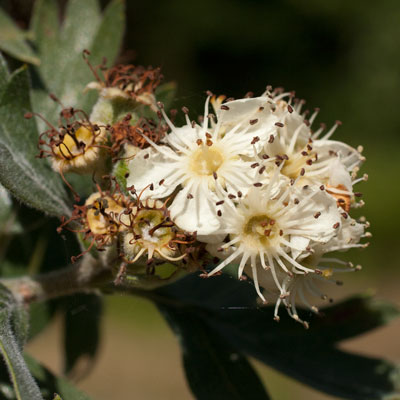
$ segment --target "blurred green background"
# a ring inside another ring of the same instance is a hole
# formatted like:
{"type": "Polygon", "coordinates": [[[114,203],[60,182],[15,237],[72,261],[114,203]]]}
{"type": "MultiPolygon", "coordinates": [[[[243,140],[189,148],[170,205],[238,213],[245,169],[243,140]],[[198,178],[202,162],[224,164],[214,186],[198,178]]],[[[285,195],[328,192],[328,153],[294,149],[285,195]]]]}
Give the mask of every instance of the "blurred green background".
{"type": "MultiPolygon", "coordinates": [[[[398,230],[400,218],[398,178],[400,153],[400,113],[398,109],[398,92],[400,88],[400,2],[396,0],[374,1],[316,0],[299,1],[291,0],[272,1],[254,0],[205,0],[191,2],[182,0],[127,1],[127,29],[120,61],[162,67],[166,81],[175,81],[179,85],[174,108],[189,106],[193,117],[202,112],[206,90],[239,98],[250,91],[260,95],[268,84],[296,91],[298,97],[305,98],[310,109],[320,106],[321,110],[317,123],[325,121],[329,127],[338,119],[344,123],[333,137],[355,146],[363,144],[367,161],[362,171],[369,174],[369,181],[356,188],[363,193],[366,206],[358,212],[370,221],[373,237],[369,249],[348,253],[351,260],[364,266],[363,272],[348,278],[341,295],[371,288],[376,289],[379,296],[399,302],[400,296],[395,283],[399,277],[400,243],[398,230]]],[[[171,334],[151,306],[141,301],[116,298],[109,300],[103,351],[100,362],[83,386],[100,399],[110,399],[99,382],[109,382],[108,387],[129,387],[129,379],[134,379],[137,397],[125,397],[122,393],[115,398],[162,399],[191,399],[179,366],[178,348],[171,334]],[[161,390],[146,390],[152,382],[161,390]],[[116,373],[117,360],[123,360],[116,373]]],[[[398,361],[400,352],[395,343],[400,324],[383,333],[378,333],[353,345],[355,349],[380,355],[383,351],[398,361]]],[[[303,391],[299,385],[289,385],[263,367],[261,372],[272,385],[271,393],[278,399],[326,399],[330,398],[307,390],[303,391]]],[[[8,11],[22,27],[27,27],[33,0],[0,0],[0,6],[8,11]]],[[[32,349],[49,363],[58,363],[51,354],[46,355],[38,341],[32,349]]],[[[53,328],[45,335],[48,341],[53,328]]]]}

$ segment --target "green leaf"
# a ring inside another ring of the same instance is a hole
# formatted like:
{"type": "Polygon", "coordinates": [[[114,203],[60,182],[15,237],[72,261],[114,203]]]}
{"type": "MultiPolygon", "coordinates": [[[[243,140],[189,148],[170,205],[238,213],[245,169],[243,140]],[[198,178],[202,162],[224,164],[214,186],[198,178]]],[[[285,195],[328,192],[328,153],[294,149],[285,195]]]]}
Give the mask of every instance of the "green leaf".
{"type": "Polygon", "coordinates": [[[307,341],[303,343],[300,339],[291,341],[285,340],[286,338],[281,336],[278,328],[275,329],[275,340],[263,340],[262,334],[252,334],[251,326],[247,328],[251,331],[245,332],[243,325],[239,325],[236,329],[230,324],[225,326],[220,322],[208,320],[211,326],[228,340],[232,346],[247,354],[252,356],[286,374],[321,391],[343,398],[357,400],[377,400],[396,393],[399,384],[394,381],[394,377],[398,374],[398,368],[394,365],[383,360],[360,356],[340,351],[333,347],[329,342],[325,345],[320,343],[312,345],[307,341]]]}
{"type": "Polygon", "coordinates": [[[113,172],[113,177],[114,175],[120,188],[123,193],[128,196],[129,194],[127,190],[126,191],[127,183],[127,179],[126,177],[129,172],[128,163],[123,159],[117,162],[114,167],[113,172]]]}
{"type": "Polygon", "coordinates": [[[11,293],[3,287],[0,287],[0,352],[7,367],[10,379],[12,383],[17,400],[39,400],[43,399],[39,389],[30,372],[23,358],[21,351],[21,345],[14,335],[15,330],[25,329],[25,326],[21,328],[21,318],[17,317],[17,306],[12,297],[11,293]]]}
{"type": "MultiPolygon", "coordinates": [[[[68,197],[59,176],[50,169],[46,162],[36,159],[38,135],[34,121],[25,119],[23,114],[30,111],[29,88],[29,78],[27,68],[23,67],[12,74],[7,83],[3,88],[0,100],[0,182],[19,200],[30,206],[41,210],[50,215],[58,216],[70,214],[70,208],[68,204],[68,197]]],[[[4,76],[4,69],[2,75],[4,76]]]]}
{"type": "Polygon", "coordinates": [[[11,197],[5,188],[0,184],[0,238],[2,239],[0,243],[0,249],[1,249],[5,239],[4,237],[7,236],[20,233],[22,232],[22,228],[20,224],[16,219],[16,213],[13,207],[11,197]]]}
{"type": "Polygon", "coordinates": [[[42,392],[45,398],[52,398],[56,392],[63,400],[90,400],[89,396],[79,390],[66,379],[62,377],[55,376],[48,370],[31,357],[26,354],[24,356],[28,366],[37,381],[42,392]]]}
{"type": "Polygon", "coordinates": [[[7,83],[9,79],[9,73],[7,64],[4,58],[0,52],[0,98],[1,98],[6,87],[7,83]]]}
{"type": "Polygon", "coordinates": [[[82,377],[90,370],[97,352],[100,336],[100,326],[103,307],[102,300],[100,296],[89,294],[80,294],[69,298],[66,307],[64,335],[65,361],[64,371],[75,378],[82,377]]]}
{"type": "Polygon", "coordinates": [[[306,330],[282,312],[280,324],[272,320],[274,306],[260,307],[256,304],[256,295],[253,285],[248,282],[240,282],[227,275],[206,279],[202,279],[195,275],[190,275],[166,287],[157,290],[154,299],[158,304],[174,304],[196,319],[202,319],[218,335],[225,339],[235,351],[254,357],[292,377],[323,391],[343,398],[373,400],[396,394],[400,381],[395,382],[394,377],[398,378],[398,370],[396,366],[383,360],[359,356],[339,351],[334,346],[336,342],[368,331],[386,323],[399,314],[398,310],[388,304],[376,301],[366,296],[360,296],[321,310],[324,316],[314,316],[305,310],[299,311],[310,318],[310,329],[306,330]]]}
{"type": "Polygon", "coordinates": [[[398,308],[391,304],[384,301],[376,300],[372,296],[368,295],[359,295],[345,300],[341,302],[328,307],[322,310],[321,317],[314,317],[312,323],[310,331],[311,335],[310,340],[314,342],[319,340],[322,343],[332,342],[333,343],[357,336],[389,323],[394,319],[400,316],[400,312],[398,308]]]}
{"type": "MultiPolygon", "coordinates": [[[[57,41],[59,33],[59,27],[60,23],[59,18],[59,11],[58,2],[51,0],[36,0],[34,4],[34,8],[32,14],[30,30],[37,48],[42,57],[48,57],[46,53],[46,49],[54,51],[54,47],[57,41]]],[[[47,59],[45,63],[49,63],[47,59]]]]}
{"type": "Polygon", "coordinates": [[[30,34],[20,29],[4,11],[0,7],[0,49],[15,58],[19,60],[37,65],[39,65],[40,61],[26,41],[30,34]]]}
{"type": "MultiPolygon", "coordinates": [[[[43,398],[47,400],[54,400],[55,393],[64,400],[91,400],[88,396],[73,386],[69,381],[64,378],[56,376],[37,362],[37,361],[27,354],[25,354],[24,357],[25,361],[37,382],[38,382],[43,398]]],[[[18,400],[13,393],[6,371],[0,367],[0,397],[9,400],[18,400]]],[[[27,400],[31,400],[31,398],[27,398],[27,400]]]]}
{"type": "Polygon", "coordinates": [[[274,339],[276,329],[280,331],[280,336],[290,341],[295,340],[307,341],[311,343],[333,343],[359,335],[386,324],[400,315],[399,309],[389,303],[376,300],[369,295],[359,295],[321,309],[320,315],[316,315],[307,310],[302,310],[299,306],[298,310],[310,323],[310,329],[306,330],[292,319],[286,316],[285,312],[281,312],[281,320],[278,324],[272,319],[274,306],[266,306],[260,307],[257,303],[257,295],[250,280],[242,282],[228,275],[223,275],[207,279],[202,279],[196,274],[192,274],[172,284],[157,290],[158,294],[179,300],[184,306],[207,310],[212,318],[219,318],[225,323],[237,326],[241,324],[254,330],[258,329],[265,339],[274,339]]]}
{"type": "Polygon", "coordinates": [[[66,15],[60,30],[58,29],[57,8],[52,0],[40,0],[35,8],[32,23],[32,27],[41,59],[41,65],[37,68],[36,85],[32,97],[35,111],[44,114],[50,121],[55,122],[59,105],[50,100],[48,96],[49,92],[54,93],[65,106],[72,106],[76,108],[83,108],[88,114],[96,99],[96,93],[83,94],[86,85],[95,79],[89,68],[85,63],[82,56],[82,51],[87,48],[91,53],[90,60],[93,65],[99,64],[104,56],[110,65],[114,62],[120,48],[125,25],[124,16],[124,2],[120,0],[111,0],[101,17],[97,0],[90,0],[83,2],[79,0],[69,0],[66,15]]]}
{"type": "Polygon", "coordinates": [[[234,400],[246,399],[267,400],[269,397],[251,365],[243,355],[237,352],[201,320],[191,313],[169,307],[159,306],[161,311],[179,338],[183,353],[183,362],[187,378],[192,391],[198,400],[216,400],[228,398],[234,400]]]}

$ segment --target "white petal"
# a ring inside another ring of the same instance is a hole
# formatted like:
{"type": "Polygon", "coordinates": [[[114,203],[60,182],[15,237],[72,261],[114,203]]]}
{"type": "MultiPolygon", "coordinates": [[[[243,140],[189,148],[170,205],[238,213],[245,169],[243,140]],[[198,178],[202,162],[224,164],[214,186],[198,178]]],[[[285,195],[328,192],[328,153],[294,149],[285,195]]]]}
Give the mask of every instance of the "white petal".
{"type": "MultiPolygon", "coordinates": [[[[215,234],[199,235],[199,233],[196,237],[199,242],[207,243],[211,244],[220,243],[219,247],[224,243],[222,242],[226,236],[227,235],[223,233],[221,234],[215,234]]],[[[211,251],[210,254],[212,254],[211,251]]]]}
{"type": "Polygon", "coordinates": [[[360,154],[357,150],[350,146],[344,143],[339,141],[327,140],[316,140],[312,143],[314,148],[318,153],[320,158],[323,159],[327,157],[333,157],[328,153],[334,151],[341,160],[344,165],[348,168],[354,165],[358,165],[362,163],[360,158],[360,154]]]}
{"type": "Polygon", "coordinates": [[[358,244],[361,238],[364,233],[364,225],[358,223],[354,220],[349,218],[347,219],[342,218],[342,225],[338,235],[322,247],[324,252],[329,252],[335,250],[347,249],[347,246],[353,244],[358,244]]]}
{"type": "Polygon", "coordinates": [[[193,128],[189,125],[185,125],[181,127],[175,127],[166,137],[166,141],[171,145],[176,148],[182,147],[187,148],[191,148],[196,144],[196,140],[200,137],[200,133],[201,127],[197,125],[193,128]]]}
{"type": "Polygon", "coordinates": [[[176,196],[173,202],[169,208],[172,219],[178,227],[189,232],[197,232],[198,235],[205,235],[218,234],[218,230],[221,226],[221,217],[218,218],[215,203],[219,200],[216,195],[210,192],[207,187],[207,182],[204,181],[205,185],[202,183],[184,187],[176,196]],[[188,199],[188,194],[192,194],[193,198],[188,199]]]}
{"type": "Polygon", "coordinates": [[[249,98],[234,100],[223,104],[229,108],[229,110],[225,110],[221,109],[217,111],[217,117],[218,121],[231,124],[235,124],[246,119],[251,118],[258,113],[264,112],[270,115],[272,112],[268,102],[270,99],[266,97],[258,97],[254,98],[249,98]],[[260,107],[264,107],[264,110],[259,111],[260,107]]]}
{"type": "Polygon", "coordinates": [[[228,193],[235,194],[240,190],[244,196],[255,181],[257,169],[251,168],[251,162],[246,162],[240,159],[235,160],[233,159],[225,161],[218,171],[218,175],[224,178],[226,184],[226,188],[228,193]]]}
{"type": "Polygon", "coordinates": [[[345,165],[337,158],[332,161],[329,172],[329,180],[328,182],[330,186],[337,187],[341,185],[345,186],[348,191],[352,192],[352,181],[351,176],[347,170],[345,165]]]}
{"type": "Polygon", "coordinates": [[[180,172],[175,160],[171,160],[153,148],[148,148],[140,151],[133,159],[128,162],[129,176],[127,179],[127,187],[134,185],[135,188],[138,194],[146,187],[152,183],[155,189],[152,191],[146,189],[142,196],[144,199],[150,197],[159,198],[163,198],[171,194],[179,183],[179,179],[176,179],[168,185],[168,177],[180,172]],[[144,158],[147,154],[148,158],[144,158]],[[164,179],[164,183],[160,184],[164,179]]]}
{"type": "Polygon", "coordinates": [[[278,121],[278,117],[272,112],[270,105],[270,99],[266,97],[260,97],[256,98],[236,100],[225,104],[230,110],[221,110],[217,113],[219,132],[224,135],[222,140],[230,143],[230,144],[239,146],[238,153],[243,155],[250,156],[254,155],[254,146],[258,153],[262,148],[263,144],[268,137],[276,131],[275,123],[278,121]],[[261,139],[253,146],[251,143],[256,136],[261,139]]]}
{"type": "Polygon", "coordinates": [[[293,246],[292,251],[292,258],[296,260],[299,255],[306,249],[310,242],[310,239],[307,238],[302,236],[295,235],[291,235],[290,242],[293,246]]]}
{"type": "MultiPolygon", "coordinates": [[[[291,225],[293,229],[298,229],[303,232],[302,236],[310,239],[316,242],[325,243],[332,239],[338,232],[334,226],[341,221],[341,216],[336,203],[335,199],[324,191],[317,191],[311,199],[298,210],[295,215],[296,226],[291,225]],[[318,218],[313,217],[319,213],[320,213],[318,218]]],[[[291,224],[290,220],[286,223],[291,224]]]]}

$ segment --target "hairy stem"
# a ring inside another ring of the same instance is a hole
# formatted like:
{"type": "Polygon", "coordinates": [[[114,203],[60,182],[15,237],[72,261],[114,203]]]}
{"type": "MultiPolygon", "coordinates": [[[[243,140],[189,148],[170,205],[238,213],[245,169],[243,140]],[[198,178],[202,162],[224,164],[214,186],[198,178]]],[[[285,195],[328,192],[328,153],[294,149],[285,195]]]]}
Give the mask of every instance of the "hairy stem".
{"type": "Polygon", "coordinates": [[[169,279],[163,279],[149,274],[137,267],[134,274],[124,272],[119,278],[114,275],[111,268],[105,266],[106,262],[96,259],[89,254],[86,254],[81,261],[65,268],[40,275],[34,276],[25,276],[17,278],[5,279],[0,279],[0,283],[8,288],[13,294],[15,299],[21,303],[27,305],[33,302],[42,302],[51,299],[78,293],[101,291],[105,293],[122,293],[130,295],[136,295],[147,298],[151,300],[161,302],[165,301],[169,303],[173,302],[176,307],[177,305],[173,299],[165,299],[152,290],[176,280],[188,273],[188,270],[178,269],[167,278],[169,279]]]}
{"type": "Polygon", "coordinates": [[[93,291],[98,288],[113,280],[111,270],[103,266],[100,262],[88,254],[78,263],[56,271],[45,274],[32,277],[27,276],[19,278],[5,279],[0,280],[0,282],[8,288],[14,295],[17,300],[25,304],[44,301],[54,298],[69,295],[80,292],[84,292],[93,291]]]}

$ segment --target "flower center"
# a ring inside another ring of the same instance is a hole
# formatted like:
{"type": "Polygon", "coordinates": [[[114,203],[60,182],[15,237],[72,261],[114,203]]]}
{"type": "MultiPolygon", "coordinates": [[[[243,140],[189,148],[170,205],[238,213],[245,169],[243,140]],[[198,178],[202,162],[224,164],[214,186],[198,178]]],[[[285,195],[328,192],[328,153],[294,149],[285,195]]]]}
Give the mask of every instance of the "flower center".
{"type": "Polygon", "coordinates": [[[287,160],[284,161],[284,165],[281,171],[281,173],[291,179],[296,179],[300,174],[302,169],[306,167],[306,165],[307,157],[300,155],[295,154],[287,160]]]}
{"type": "Polygon", "coordinates": [[[279,230],[274,220],[267,215],[258,215],[250,218],[246,223],[243,228],[243,233],[245,241],[248,246],[258,248],[256,249],[262,248],[269,247],[274,240],[279,236],[279,230]]]}
{"type": "MultiPolygon", "coordinates": [[[[102,198],[100,197],[96,197],[96,199],[92,199],[93,195],[88,198],[86,204],[88,207],[87,216],[87,220],[88,226],[92,233],[100,235],[109,234],[114,230],[116,230],[117,217],[124,209],[110,197],[107,196],[102,198]]],[[[95,196],[98,196],[96,193],[95,196]]]]}
{"type": "Polygon", "coordinates": [[[209,147],[203,145],[193,153],[190,163],[190,167],[192,171],[199,175],[204,175],[208,176],[213,175],[214,172],[217,172],[220,167],[224,162],[224,158],[220,150],[213,147],[209,147]]]}
{"type": "Polygon", "coordinates": [[[54,152],[59,156],[67,160],[70,160],[84,153],[88,146],[92,145],[94,138],[94,132],[91,130],[83,126],[81,126],[74,134],[68,133],[64,136],[63,140],[55,147],[54,152]]]}
{"type": "Polygon", "coordinates": [[[135,218],[135,222],[133,228],[135,234],[140,236],[140,240],[149,243],[156,244],[161,247],[169,243],[173,238],[174,234],[171,228],[171,224],[165,221],[165,216],[162,211],[158,210],[140,210],[135,218]]]}

